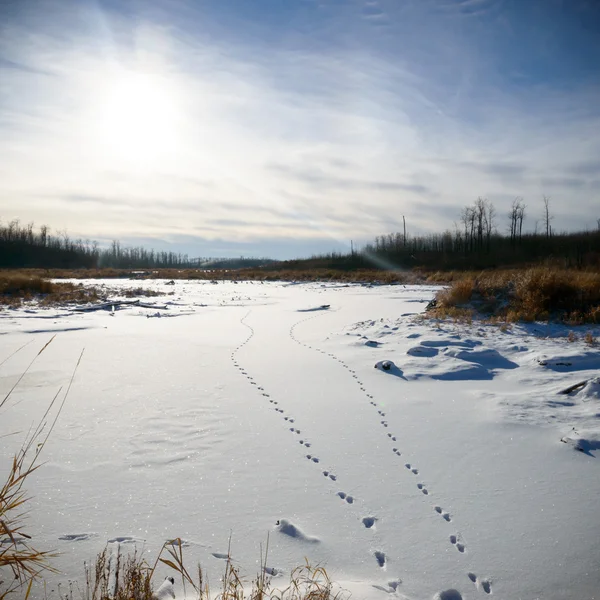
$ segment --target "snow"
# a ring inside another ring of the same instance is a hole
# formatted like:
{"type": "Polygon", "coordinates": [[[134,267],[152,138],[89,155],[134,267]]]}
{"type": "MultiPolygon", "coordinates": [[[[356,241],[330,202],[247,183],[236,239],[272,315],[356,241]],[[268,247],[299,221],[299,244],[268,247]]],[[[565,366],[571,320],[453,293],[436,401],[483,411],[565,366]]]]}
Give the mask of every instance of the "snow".
{"type": "MultiPolygon", "coordinates": [[[[45,464],[27,484],[33,498],[27,525],[39,548],[57,550],[59,575],[49,577],[48,598],[57,598],[59,583],[83,577],[83,565],[107,545],[142,550],[152,564],[163,542],[179,537],[190,565],[200,560],[216,590],[228,552],[250,579],[257,573],[268,535],[267,573],[273,574],[273,586],[284,586],[292,569],[308,560],[326,567],[331,578],[355,597],[367,600],[394,597],[415,600],[600,598],[600,471],[600,357],[597,349],[568,338],[568,327],[534,324],[502,328],[475,322],[471,325],[433,322],[418,316],[437,289],[430,286],[375,286],[318,284],[135,281],[163,294],[143,301],[144,306],[112,304],[97,312],[29,306],[0,312],[0,362],[30,342],[0,366],[0,392],[6,393],[52,334],[58,335],[34,363],[2,411],[0,433],[28,430],[40,417],[60,386],[65,391],[83,347],[85,352],[60,418],[44,451],[45,464]],[[560,391],[584,380],[584,384],[566,395],[560,391]]],[[[18,437],[1,437],[0,472],[5,472],[18,437]]],[[[184,597],[179,580],[173,586],[164,579],[163,597],[184,597]]],[[[107,288],[131,287],[131,281],[106,281],[107,288]]],[[[171,574],[167,567],[157,573],[158,583],[171,574]]]]}

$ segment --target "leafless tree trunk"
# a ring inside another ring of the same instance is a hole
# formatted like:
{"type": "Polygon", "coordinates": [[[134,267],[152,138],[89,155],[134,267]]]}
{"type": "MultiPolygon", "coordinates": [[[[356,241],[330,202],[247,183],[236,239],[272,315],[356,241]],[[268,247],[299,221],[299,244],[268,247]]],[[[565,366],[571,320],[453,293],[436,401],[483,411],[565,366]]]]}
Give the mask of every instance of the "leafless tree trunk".
{"type": "Polygon", "coordinates": [[[514,248],[516,244],[517,240],[521,240],[522,236],[522,230],[525,213],[525,205],[521,197],[517,197],[513,202],[509,214],[509,229],[511,244],[514,248]]]}
{"type": "Polygon", "coordinates": [[[526,207],[525,203],[522,203],[519,208],[518,215],[519,227],[518,225],[519,237],[519,241],[521,241],[522,237],[522,233],[523,223],[525,215],[525,211],[526,207]]]}
{"type": "Polygon", "coordinates": [[[550,198],[544,195],[543,197],[544,207],[544,222],[546,233],[546,237],[550,237],[552,233],[551,225],[551,221],[552,221],[554,217],[550,216],[550,212],[549,207],[550,198]]]}
{"type": "Polygon", "coordinates": [[[491,247],[491,235],[495,228],[495,224],[496,212],[495,208],[492,202],[484,200],[484,209],[486,209],[484,222],[487,247],[488,253],[491,247]]]}

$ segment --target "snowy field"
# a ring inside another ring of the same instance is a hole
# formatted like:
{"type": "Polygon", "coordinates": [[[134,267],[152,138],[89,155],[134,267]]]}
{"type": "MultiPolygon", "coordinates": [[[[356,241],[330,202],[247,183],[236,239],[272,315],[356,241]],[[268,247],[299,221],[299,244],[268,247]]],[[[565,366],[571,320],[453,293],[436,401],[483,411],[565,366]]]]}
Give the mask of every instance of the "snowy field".
{"type": "MultiPolygon", "coordinates": [[[[600,599],[600,383],[600,352],[582,341],[567,341],[568,328],[535,324],[504,330],[488,325],[439,325],[417,318],[436,291],[434,287],[308,284],[110,281],[110,288],[145,285],[165,295],[142,300],[155,306],[85,312],[31,307],[0,312],[0,362],[27,342],[31,342],[0,366],[0,390],[4,396],[43,345],[56,333],[57,337],[31,368],[0,415],[0,435],[17,430],[25,433],[39,418],[61,385],[64,392],[83,347],[85,351],[66,404],[44,453],[46,463],[27,484],[33,497],[27,530],[35,534],[36,547],[59,551],[55,564],[64,574],[52,578],[46,593],[52,599],[83,573],[83,564],[105,547],[139,548],[152,562],[165,540],[181,536],[189,566],[200,560],[216,589],[231,538],[231,556],[250,578],[259,568],[260,548],[269,537],[268,565],[275,587],[306,559],[325,566],[332,578],[358,599],[568,599],[600,599]],[[559,391],[586,378],[589,382],[566,395],[559,391]]],[[[0,467],[3,474],[20,438],[0,437],[0,467]]]]}

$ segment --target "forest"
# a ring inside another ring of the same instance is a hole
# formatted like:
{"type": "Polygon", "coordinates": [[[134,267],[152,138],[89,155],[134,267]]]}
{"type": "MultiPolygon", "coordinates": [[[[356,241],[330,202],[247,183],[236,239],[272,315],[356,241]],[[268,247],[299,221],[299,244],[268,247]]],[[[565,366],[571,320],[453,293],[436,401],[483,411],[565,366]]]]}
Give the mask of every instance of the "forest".
{"type": "Polygon", "coordinates": [[[549,262],[565,268],[600,268],[600,219],[594,221],[594,229],[577,232],[558,232],[553,228],[550,201],[544,196],[542,219],[537,221],[534,231],[523,231],[527,209],[522,198],[515,199],[508,214],[502,220],[491,202],[481,197],[463,208],[453,228],[440,233],[413,235],[405,231],[381,235],[357,250],[353,249],[347,253],[330,253],[303,259],[276,261],[265,258],[190,258],[187,254],[124,246],[116,239],[106,248],[94,241],[71,238],[66,232],[52,234],[45,224],[36,229],[33,223],[22,225],[17,219],[0,225],[0,268],[112,269],[233,269],[262,267],[266,269],[302,269],[321,268],[347,270],[364,269],[380,269],[387,270],[420,268],[430,270],[464,270],[522,266],[549,262]]]}

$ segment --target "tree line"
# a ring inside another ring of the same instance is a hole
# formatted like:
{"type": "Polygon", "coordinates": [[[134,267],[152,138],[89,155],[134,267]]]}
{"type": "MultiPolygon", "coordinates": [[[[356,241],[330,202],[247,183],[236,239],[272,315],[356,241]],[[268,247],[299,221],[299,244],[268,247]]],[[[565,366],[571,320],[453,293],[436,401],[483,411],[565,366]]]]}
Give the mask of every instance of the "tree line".
{"type": "Polygon", "coordinates": [[[518,266],[549,261],[567,268],[600,268],[600,219],[595,220],[592,230],[566,233],[556,232],[552,225],[553,217],[549,197],[544,197],[539,219],[534,222],[533,231],[523,231],[528,210],[523,198],[517,197],[513,202],[506,217],[499,215],[492,203],[486,199],[480,198],[462,209],[452,228],[440,233],[413,235],[407,232],[405,219],[403,231],[378,236],[359,250],[352,249],[349,253],[332,253],[315,256],[305,260],[286,261],[286,268],[317,268],[350,270],[367,268],[408,269],[418,267],[440,270],[456,269],[463,270],[493,268],[507,266],[518,266]]]}
{"type": "Polygon", "coordinates": [[[106,267],[136,269],[161,268],[186,268],[197,267],[197,260],[193,260],[184,254],[162,251],[149,250],[142,247],[124,247],[115,239],[108,248],[101,248],[96,241],[73,239],[65,232],[52,234],[47,226],[43,225],[36,230],[33,223],[21,225],[18,219],[5,224],[0,223],[0,268],[62,268],[66,269],[106,267]]]}
{"type": "Polygon", "coordinates": [[[117,240],[113,240],[108,247],[102,248],[96,241],[77,239],[72,239],[67,232],[58,232],[52,236],[49,228],[43,225],[36,229],[33,223],[22,225],[18,219],[4,224],[0,223],[0,268],[55,268],[59,269],[98,268],[131,269],[141,270],[166,268],[175,269],[233,269],[257,267],[272,261],[266,258],[191,258],[186,254],[150,249],[139,246],[134,247],[124,246],[117,240]]]}
{"type": "Polygon", "coordinates": [[[332,253],[307,259],[278,262],[262,259],[235,258],[231,259],[190,258],[185,254],[135,247],[126,247],[116,240],[103,249],[94,241],[70,238],[66,232],[51,234],[48,227],[42,226],[36,230],[33,224],[21,225],[17,219],[0,226],[0,268],[92,268],[147,269],[174,268],[232,269],[263,266],[267,268],[322,268],[351,270],[361,268],[402,269],[420,267],[432,269],[480,269],[536,263],[549,260],[568,268],[600,267],[600,218],[595,222],[593,230],[567,233],[556,232],[552,225],[553,218],[549,197],[543,197],[543,207],[532,231],[523,231],[528,209],[521,197],[514,200],[507,215],[501,218],[491,202],[482,197],[462,209],[452,228],[440,233],[413,235],[407,232],[405,219],[403,231],[379,236],[359,250],[355,250],[353,244],[349,253],[332,253]]]}
{"type": "Polygon", "coordinates": [[[552,226],[553,217],[549,197],[543,197],[543,206],[540,219],[536,221],[533,231],[523,232],[528,207],[520,196],[514,200],[506,217],[501,219],[492,202],[480,197],[473,204],[465,206],[453,228],[439,234],[409,236],[405,232],[378,236],[373,243],[366,245],[362,252],[362,258],[367,261],[384,259],[400,267],[420,266],[443,269],[468,269],[491,268],[501,266],[516,266],[550,260],[569,268],[600,267],[600,218],[595,223],[594,230],[557,233],[552,226]],[[505,232],[500,231],[504,222],[505,232]]]}

